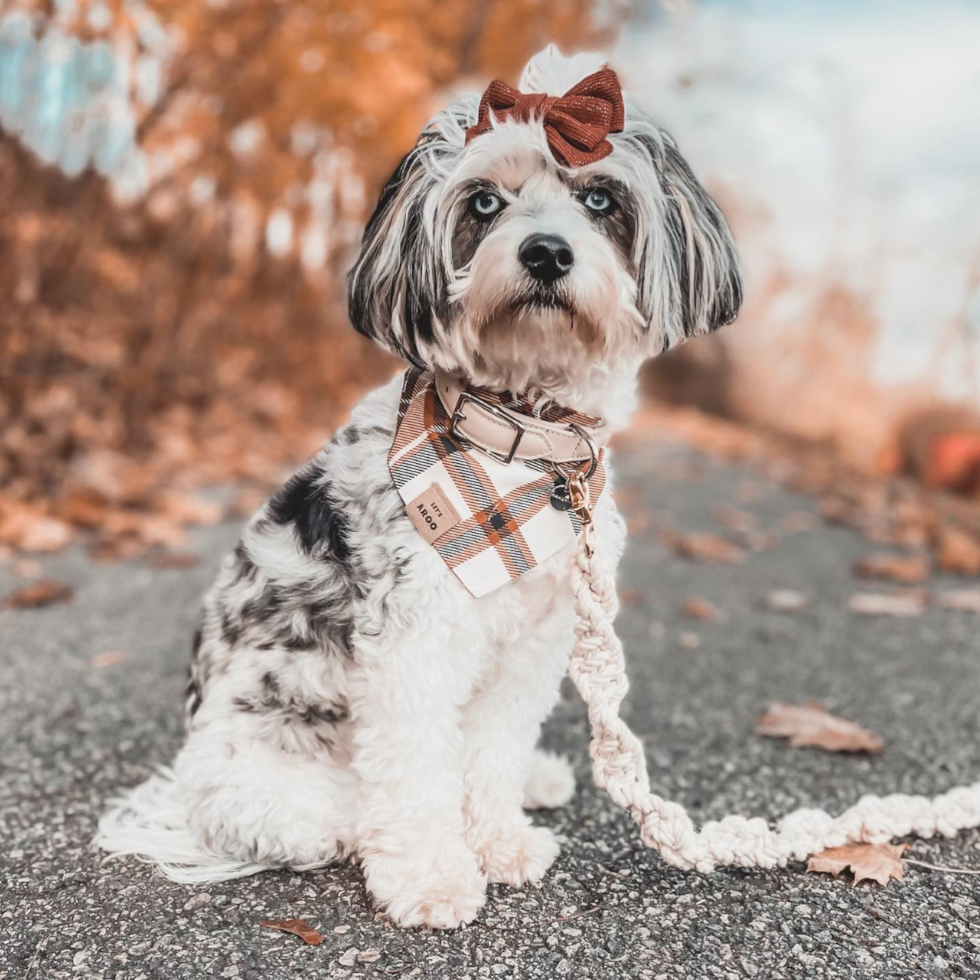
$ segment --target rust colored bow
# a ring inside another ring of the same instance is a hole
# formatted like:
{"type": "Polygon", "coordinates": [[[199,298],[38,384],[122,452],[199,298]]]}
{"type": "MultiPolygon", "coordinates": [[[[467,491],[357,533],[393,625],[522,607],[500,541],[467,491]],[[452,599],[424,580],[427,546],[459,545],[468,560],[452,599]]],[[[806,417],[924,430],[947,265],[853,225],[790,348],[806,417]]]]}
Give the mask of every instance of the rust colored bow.
{"type": "Polygon", "coordinates": [[[579,167],[601,160],[612,151],[612,145],[606,138],[610,132],[621,132],[624,125],[624,106],[621,88],[615,71],[604,68],[579,82],[560,98],[536,93],[523,93],[499,80],[492,81],[480,100],[477,122],[466,131],[466,142],[493,129],[490,114],[500,121],[511,118],[524,123],[538,117],[542,121],[551,152],[559,163],[569,167],[579,167]]]}

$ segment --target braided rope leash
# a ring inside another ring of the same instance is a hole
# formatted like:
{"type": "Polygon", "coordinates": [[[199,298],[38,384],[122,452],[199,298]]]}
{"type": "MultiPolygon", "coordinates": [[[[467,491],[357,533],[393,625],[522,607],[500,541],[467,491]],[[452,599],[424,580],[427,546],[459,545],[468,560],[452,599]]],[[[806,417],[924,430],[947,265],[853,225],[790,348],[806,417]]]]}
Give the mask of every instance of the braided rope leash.
{"type": "Polygon", "coordinates": [[[802,860],[826,848],[857,842],[883,843],[900,836],[952,837],[962,830],[980,826],[980,783],[956,788],[934,798],[897,794],[882,797],[867,795],[836,818],[820,809],[801,808],[785,816],[773,830],[765,819],[731,815],[697,828],[682,805],[659,797],[651,790],[642,744],[618,714],[628,686],[622,645],[612,625],[618,606],[613,567],[596,559],[589,487],[578,470],[567,478],[572,506],[582,520],[582,532],[571,565],[571,585],[577,617],[569,674],[587,707],[591,730],[590,752],[595,783],[606,791],[618,806],[628,811],[639,826],[642,843],[659,851],[664,860],[675,867],[707,873],[721,866],[765,868],[783,867],[791,860],[802,860]]]}

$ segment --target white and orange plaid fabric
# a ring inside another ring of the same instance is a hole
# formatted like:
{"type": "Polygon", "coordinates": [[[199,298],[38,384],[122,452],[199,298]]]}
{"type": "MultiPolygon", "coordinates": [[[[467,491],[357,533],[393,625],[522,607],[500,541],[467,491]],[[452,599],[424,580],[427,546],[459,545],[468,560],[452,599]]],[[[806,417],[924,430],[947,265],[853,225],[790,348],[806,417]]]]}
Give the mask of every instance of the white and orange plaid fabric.
{"type": "MultiPolygon", "coordinates": [[[[395,437],[388,459],[392,479],[411,516],[411,508],[429,494],[449,503],[450,525],[440,526],[430,542],[472,596],[482,597],[538,565],[575,540],[581,529],[581,520],[573,511],[552,506],[552,491],[564,480],[543,460],[516,460],[506,463],[450,434],[450,418],[436,393],[433,373],[412,367],[405,375],[395,437]]],[[[549,421],[595,427],[599,420],[560,408],[550,408],[539,416],[549,421]]],[[[530,407],[479,388],[472,392],[485,402],[530,412],[530,407]]],[[[601,450],[598,465],[589,482],[592,502],[597,501],[606,483],[601,450]]]]}

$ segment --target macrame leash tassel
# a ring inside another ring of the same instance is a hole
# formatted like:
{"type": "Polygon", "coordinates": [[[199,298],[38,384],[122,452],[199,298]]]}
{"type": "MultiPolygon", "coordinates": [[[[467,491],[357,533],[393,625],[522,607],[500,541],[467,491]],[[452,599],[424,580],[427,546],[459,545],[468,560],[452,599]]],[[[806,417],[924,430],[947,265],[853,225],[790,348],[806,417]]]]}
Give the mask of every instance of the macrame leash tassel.
{"type": "Polygon", "coordinates": [[[590,751],[594,780],[618,806],[628,811],[637,823],[644,844],[659,851],[666,862],[677,867],[707,873],[721,866],[768,868],[785,866],[789,860],[802,860],[826,848],[861,841],[879,843],[910,835],[926,838],[938,835],[951,837],[962,830],[980,826],[980,783],[954,789],[933,799],[898,794],[882,797],[868,795],[836,818],[819,809],[802,808],[786,816],[774,831],[764,819],[731,815],[697,829],[682,805],[662,799],[651,791],[642,744],[618,714],[628,688],[623,650],[612,623],[618,608],[614,571],[596,552],[588,484],[578,470],[567,478],[572,507],[582,519],[582,531],[572,558],[570,578],[577,618],[569,674],[588,709],[591,732],[590,751]]]}

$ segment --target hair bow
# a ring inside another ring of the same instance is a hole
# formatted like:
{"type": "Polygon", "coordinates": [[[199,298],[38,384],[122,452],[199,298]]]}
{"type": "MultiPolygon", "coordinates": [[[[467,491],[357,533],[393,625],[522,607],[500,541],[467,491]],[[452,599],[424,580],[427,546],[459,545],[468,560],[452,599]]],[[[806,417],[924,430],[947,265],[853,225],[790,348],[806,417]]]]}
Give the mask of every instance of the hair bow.
{"type": "Polygon", "coordinates": [[[490,113],[498,120],[513,119],[524,123],[538,117],[543,124],[550,151],[560,164],[570,167],[578,167],[598,161],[609,154],[613,147],[606,138],[610,132],[621,132],[624,126],[624,106],[621,88],[616,73],[607,67],[584,78],[561,97],[553,97],[537,93],[523,93],[499,80],[492,81],[480,100],[477,122],[466,130],[466,142],[493,129],[490,113]]]}

